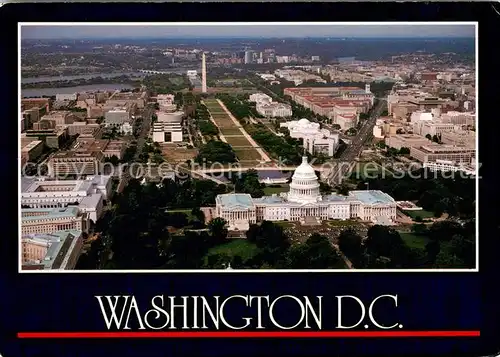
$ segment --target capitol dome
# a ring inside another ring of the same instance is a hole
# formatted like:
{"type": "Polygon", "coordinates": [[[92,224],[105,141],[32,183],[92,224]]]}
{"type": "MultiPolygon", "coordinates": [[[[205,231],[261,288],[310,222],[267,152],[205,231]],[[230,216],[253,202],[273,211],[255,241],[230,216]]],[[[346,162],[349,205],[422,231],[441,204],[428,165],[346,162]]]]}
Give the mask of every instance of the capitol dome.
{"type": "Polygon", "coordinates": [[[290,185],[290,190],[288,194],[288,200],[292,202],[304,203],[310,203],[319,201],[321,199],[318,178],[313,167],[308,162],[307,157],[303,157],[301,165],[297,167],[292,177],[292,181],[290,185]]]}

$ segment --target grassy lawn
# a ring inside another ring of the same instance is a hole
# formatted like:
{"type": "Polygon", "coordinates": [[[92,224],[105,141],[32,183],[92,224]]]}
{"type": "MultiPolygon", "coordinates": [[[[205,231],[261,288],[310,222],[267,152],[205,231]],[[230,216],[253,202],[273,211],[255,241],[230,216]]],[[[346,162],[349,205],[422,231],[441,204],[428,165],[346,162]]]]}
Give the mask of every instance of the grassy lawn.
{"type": "Polygon", "coordinates": [[[225,254],[231,257],[237,256],[241,257],[243,261],[250,259],[258,253],[258,249],[256,245],[252,243],[245,239],[234,239],[229,242],[212,248],[208,251],[207,256],[211,255],[220,254],[225,254]]]}
{"type": "Polygon", "coordinates": [[[403,211],[405,214],[413,219],[414,219],[418,216],[419,216],[423,219],[433,218],[434,217],[434,213],[429,211],[424,210],[410,211],[405,211],[407,210],[403,211]]]}
{"type": "Polygon", "coordinates": [[[265,195],[269,195],[276,194],[283,192],[288,192],[289,190],[289,186],[287,185],[283,185],[285,186],[275,187],[265,187],[263,190],[265,194],[265,195]]]}
{"type": "Polygon", "coordinates": [[[167,209],[166,212],[169,213],[183,213],[187,216],[188,220],[192,220],[196,218],[191,215],[192,209],[167,209]]]}
{"type": "Polygon", "coordinates": [[[211,111],[212,117],[215,121],[230,121],[232,124],[232,121],[230,117],[224,112],[225,113],[215,113],[211,111]]]}
{"type": "Polygon", "coordinates": [[[245,136],[241,135],[239,136],[227,136],[225,137],[227,141],[231,146],[236,147],[251,147],[251,145],[250,143],[245,136]]]}
{"type": "Polygon", "coordinates": [[[399,232],[399,233],[401,237],[408,247],[412,248],[425,249],[426,244],[429,242],[429,238],[425,236],[420,236],[412,234],[414,233],[403,232],[399,232]]]}
{"type": "Polygon", "coordinates": [[[233,127],[225,128],[226,127],[222,128],[221,127],[221,131],[224,136],[231,135],[242,135],[240,129],[236,128],[235,129],[233,124],[233,127]]]}
{"type": "Polygon", "coordinates": [[[250,147],[246,148],[238,148],[234,149],[234,151],[239,160],[244,161],[249,160],[253,160],[256,164],[255,160],[260,160],[262,159],[261,155],[253,148],[250,147]]]}

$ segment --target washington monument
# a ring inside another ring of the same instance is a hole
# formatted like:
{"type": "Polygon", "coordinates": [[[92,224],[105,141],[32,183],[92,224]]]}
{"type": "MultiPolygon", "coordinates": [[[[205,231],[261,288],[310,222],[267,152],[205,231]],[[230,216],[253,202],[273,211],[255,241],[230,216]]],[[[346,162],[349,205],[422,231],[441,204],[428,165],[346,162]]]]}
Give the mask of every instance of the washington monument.
{"type": "Polygon", "coordinates": [[[203,53],[202,56],[202,93],[206,93],[207,92],[206,71],[206,60],[205,53],[203,53]]]}

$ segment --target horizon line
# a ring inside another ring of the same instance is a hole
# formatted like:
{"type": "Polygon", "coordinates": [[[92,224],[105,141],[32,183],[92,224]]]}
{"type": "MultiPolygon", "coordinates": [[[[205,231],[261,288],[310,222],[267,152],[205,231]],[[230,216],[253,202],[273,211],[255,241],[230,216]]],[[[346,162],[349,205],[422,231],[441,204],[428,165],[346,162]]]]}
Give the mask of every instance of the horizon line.
{"type": "Polygon", "coordinates": [[[279,39],[331,39],[335,40],[356,39],[416,39],[420,40],[429,39],[475,39],[475,36],[458,36],[452,35],[430,36],[397,36],[399,35],[391,36],[330,36],[326,35],[308,36],[242,36],[213,36],[195,35],[171,37],[158,35],[153,36],[129,36],[107,37],[94,36],[76,37],[42,37],[38,38],[34,37],[21,39],[22,41],[27,40],[125,40],[136,40],[140,39],[147,40],[155,40],[166,39],[170,40],[203,39],[279,39]]]}

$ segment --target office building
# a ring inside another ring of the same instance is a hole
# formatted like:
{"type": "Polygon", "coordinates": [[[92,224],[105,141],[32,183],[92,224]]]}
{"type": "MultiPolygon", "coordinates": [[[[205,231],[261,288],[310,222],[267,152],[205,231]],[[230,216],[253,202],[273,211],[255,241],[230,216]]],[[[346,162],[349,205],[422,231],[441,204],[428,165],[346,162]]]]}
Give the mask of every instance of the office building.
{"type": "Polygon", "coordinates": [[[67,206],[69,207],[55,208],[41,208],[21,209],[21,229],[22,235],[31,234],[37,234],[50,233],[55,231],[68,230],[78,230],[84,232],[88,232],[90,222],[87,214],[81,213],[77,207],[73,206],[67,206]]]}
{"type": "Polygon", "coordinates": [[[80,213],[87,213],[89,218],[94,222],[101,216],[103,207],[104,201],[110,198],[112,181],[109,176],[91,176],[81,180],[54,180],[21,178],[21,208],[58,208],[67,207],[68,205],[78,207],[80,213]]]}
{"type": "Polygon", "coordinates": [[[469,163],[475,156],[476,149],[464,146],[458,146],[438,144],[428,144],[417,147],[412,147],[410,150],[410,156],[422,163],[433,162],[440,160],[450,161],[458,163],[469,163]]]}
{"type": "Polygon", "coordinates": [[[53,232],[49,234],[32,234],[21,237],[22,255],[22,270],[70,270],[74,269],[83,248],[83,241],[82,232],[78,230],[66,230],[53,232]]]}

